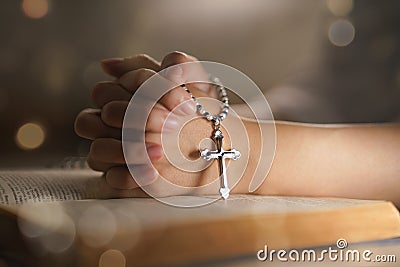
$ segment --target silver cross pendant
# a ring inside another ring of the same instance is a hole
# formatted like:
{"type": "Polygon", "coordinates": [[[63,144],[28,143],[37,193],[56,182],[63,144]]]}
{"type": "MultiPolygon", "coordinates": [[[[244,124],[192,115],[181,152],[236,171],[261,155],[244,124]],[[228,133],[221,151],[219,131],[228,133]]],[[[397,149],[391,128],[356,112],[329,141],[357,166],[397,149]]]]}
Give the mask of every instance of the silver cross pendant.
{"type": "Polygon", "coordinates": [[[212,159],[218,159],[219,166],[219,170],[221,182],[221,186],[219,191],[221,196],[225,199],[229,197],[230,190],[228,186],[228,181],[226,171],[226,166],[225,159],[230,159],[237,160],[241,156],[240,152],[234,149],[230,150],[224,150],[222,146],[224,137],[219,127],[216,127],[213,138],[216,144],[217,150],[211,151],[207,149],[201,150],[200,154],[202,158],[208,161],[212,159]]]}

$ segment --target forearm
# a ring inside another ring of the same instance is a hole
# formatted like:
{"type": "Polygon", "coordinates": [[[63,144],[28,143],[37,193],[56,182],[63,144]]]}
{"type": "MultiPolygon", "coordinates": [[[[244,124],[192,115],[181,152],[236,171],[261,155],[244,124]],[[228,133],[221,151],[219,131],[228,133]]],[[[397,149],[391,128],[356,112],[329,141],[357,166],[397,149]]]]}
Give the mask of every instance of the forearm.
{"type": "MultiPolygon", "coordinates": [[[[356,125],[344,126],[300,124],[296,123],[276,122],[276,149],[271,168],[263,183],[255,192],[257,194],[270,195],[274,194],[279,195],[317,196],[391,200],[400,206],[400,125],[356,125]]],[[[228,162],[228,175],[231,187],[235,181],[239,181],[231,193],[249,193],[249,183],[253,179],[257,168],[270,165],[265,158],[261,156],[262,149],[268,149],[265,144],[271,141],[272,136],[267,135],[261,136],[258,124],[248,120],[243,120],[245,132],[232,125],[228,125],[231,121],[227,120],[224,125],[232,131],[224,130],[224,149],[235,148],[242,152],[242,157],[237,161],[228,162]],[[235,139],[231,133],[236,133],[235,139]]],[[[200,186],[208,184],[218,178],[219,173],[218,162],[214,161],[209,167],[199,172],[185,172],[170,165],[168,161],[161,161],[154,164],[163,176],[182,186],[200,186]]],[[[181,151],[186,158],[195,160],[199,157],[198,144],[204,139],[212,136],[212,129],[208,121],[201,119],[189,122],[180,133],[180,145],[181,151]]],[[[260,127],[271,127],[271,122],[265,123],[261,122],[260,127]]],[[[213,190],[205,193],[217,192],[213,190]]],[[[273,149],[267,153],[273,153],[273,149]]]]}
{"type": "Polygon", "coordinates": [[[276,122],[277,141],[275,156],[271,169],[266,180],[255,193],[262,194],[273,194],[319,196],[326,196],[375,199],[388,199],[400,205],[400,125],[384,125],[322,126],[276,122]]]}

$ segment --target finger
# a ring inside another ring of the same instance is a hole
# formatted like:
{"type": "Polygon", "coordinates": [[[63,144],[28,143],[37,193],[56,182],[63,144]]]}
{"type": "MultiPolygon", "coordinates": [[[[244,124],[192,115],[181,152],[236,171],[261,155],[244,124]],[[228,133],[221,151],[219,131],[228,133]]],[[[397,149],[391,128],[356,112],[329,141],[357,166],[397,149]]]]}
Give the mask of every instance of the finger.
{"type": "MultiPolygon", "coordinates": [[[[166,131],[172,131],[176,129],[179,125],[178,119],[159,103],[157,103],[152,110],[149,115],[145,128],[146,131],[161,132],[164,126],[166,131]]],[[[124,122],[124,118],[127,108],[129,104],[127,101],[113,101],[106,104],[101,111],[101,119],[105,126],[118,128],[122,128],[124,122]]],[[[125,125],[127,127],[139,130],[139,125],[135,124],[133,125],[125,125]]],[[[97,132],[93,133],[94,131],[92,130],[92,135],[97,132]]],[[[170,102],[173,100],[169,100],[170,102]]]]}
{"type": "Polygon", "coordinates": [[[121,141],[116,139],[110,138],[98,138],[93,141],[91,145],[88,157],[93,160],[102,162],[106,163],[119,164],[125,164],[125,160],[122,149],[122,145],[121,141]]]}
{"type": "Polygon", "coordinates": [[[120,85],[114,82],[98,82],[93,89],[92,94],[92,100],[95,106],[99,108],[103,107],[106,103],[113,101],[129,101],[133,95],[128,92],[120,85]]]}
{"type": "MultiPolygon", "coordinates": [[[[138,69],[125,74],[117,81],[128,91],[133,93],[147,80],[157,73],[155,71],[148,69],[138,69]]],[[[190,99],[190,95],[182,88],[179,87],[171,90],[161,98],[160,103],[170,110],[174,109],[183,102],[190,99]]],[[[181,53],[175,52],[166,56],[163,63],[166,66],[175,63],[193,62],[195,59],[181,53]]],[[[173,81],[178,85],[182,82],[175,82],[178,80],[185,80],[185,73],[181,66],[174,66],[169,68],[165,73],[166,78],[173,81]]],[[[195,104],[189,101],[176,110],[177,115],[188,115],[194,113],[195,109],[195,104]]],[[[186,68],[187,73],[191,73],[195,72],[200,73],[199,75],[205,76],[205,72],[200,65],[194,67],[186,68]]],[[[203,91],[197,96],[210,96],[203,91]]],[[[193,89],[191,85],[191,89],[196,96],[195,92],[198,88],[193,89]]],[[[151,99],[151,94],[149,91],[149,99],[151,99]]],[[[194,85],[198,87],[198,84],[194,85]]]]}
{"type": "Polygon", "coordinates": [[[103,122],[107,125],[111,127],[122,128],[125,113],[127,109],[129,102],[125,101],[112,101],[103,106],[103,107],[101,111],[101,118],[103,122]]]}
{"type": "Polygon", "coordinates": [[[92,109],[85,109],[79,113],[75,121],[75,126],[74,124],[75,131],[78,135],[84,138],[93,140],[97,138],[108,137],[117,139],[121,139],[121,130],[119,129],[107,126],[100,118],[100,110],[92,109]]]}
{"type": "Polygon", "coordinates": [[[161,135],[162,134],[150,132],[146,132],[145,135],[145,141],[147,146],[157,145],[161,147],[162,142],[161,135]]]}
{"type": "MultiPolygon", "coordinates": [[[[161,64],[161,68],[164,69],[168,68],[166,72],[167,78],[177,83],[178,84],[182,84],[187,82],[196,81],[208,81],[208,75],[201,64],[199,63],[197,58],[178,51],[176,51],[166,55],[163,60],[161,64]],[[187,64],[179,65],[179,67],[174,67],[175,65],[192,62],[194,64],[187,64]]],[[[210,92],[210,87],[209,83],[196,83],[195,88],[203,92],[208,93],[210,92]]]]}
{"type": "Polygon", "coordinates": [[[129,92],[133,94],[143,83],[156,73],[154,70],[146,68],[140,68],[135,70],[127,72],[118,79],[118,83],[129,92]]]}
{"type": "Polygon", "coordinates": [[[109,74],[113,76],[118,78],[130,71],[136,70],[141,68],[145,68],[153,70],[157,72],[161,70],[160,63],[151,57],[145,54],[140,54],[127,58],[116,58],[106,59],[101,61],[101,65],[104,71],[109,74]]]}
{"type": "Polygon", "coordinates": [[[139,187],[129,172],[128,168],[125,166],[121,166],[123,167],[114,167],[109,169],[106,174],[106,182],[112,187],[118,189],[132,189],[137,188],[139,187]]]}
{"type": "MultiPolygon", "coordinates": [[[[129,72],[122,76],[118,81],[127,91],[133,93],[147,80],[157,73],[152,70],[146,69],[140,69],[133,71],[129,72]]],[[[190,95],[181,87],[176,88],[171,90],[160,99],[159,103],[167,109],[171,111],[183,102],[190,99],[190,95]]],[[[156,100],[153,95],[155,91],[147,90],[147,92],[143,90],[141,95],[136,97],[142,97],[141,101],[136,102],[145,102],[148,104],[153,104],[149,102],[157,101],[156,100]]],[[[187,103],[176,113],[182,115],[187,115],[192,114],[195,110],[195,103],[187,103]]],[[[160,80],[159,81],[162,85],[164,80],[166,85],[171,83],[162,77],[159,76],[160,80]]],[[[142,103],[144,107],[147,105],[142,103]]],[[[154,88],[148,88],[151,89],[156,89],[154,88]]]]}
{"type": "Polygon", "coordinates": [[[178,119],[174,114],[170,114],[170,112],[159,104],[157,104],[152,110],[149,115],[146,125],[146,131],[154,132],[157,133],[161,133],[163,129],[164,130],[169,132],[172,131],[176,130],[180,123],[178,119]]]}
{"type": "Polygon", "coordinates": [[[105,172],[111,168],[117,166],[119,166],[118,165],[110,163],[106,163],[95,160],[91,157],[88,157],[87,162],[89,167],[94,170],[97,171],[105,172]]]}
{"type": "Polygon", "coordinates": [[[159,103],[169,110],[174,112],[175,114],[180,115],[190,115],[194,113],[196,109],[196,107],[195,103],[191,98],[189,94],[181,87],[178,87],[171,90],[166,94],[159,100],[159,103]]]}
{"type": "MultiPolygon", "coordinates": [[[[92,160],[101,162],[105,163],[120,164],[144,164],[149,163],[148,160],[152,161],[156,161],[162,158],[163,155],[161,146],[157,143],[153,143],[149,142],[145,146],[142,144],[134,142],[125,142],[125,156],[122,147],[122,141],[111,138],[100,138],[93,141],[90,148],[89,156],[92,160]]],[[[156,139],[153,136],[152,139],[156,139]]]]}
{"type": "MultiPolygon", "coordinates": [[[[165,56],[161,64],[162,68],[167,68],[165,74],[166,78],[178,84],[182,84],[193,80],[208,80],[208,76],[204,70],[200,63],[195,63],[198,59],[181,52],[173,52],[165,56]],[[191,62],[194,64],[186,65],[188,64],[178,65],[177,64],[187,63],[191,62]]],[[[174,109],[180,104],[179,108],[175,112],[180,115],[191,115],[195,110],[195,103],[192,101],[186,101],[190,99],[189,94],[182,88],[178,87],[170,91],[161,98],[160,103],[162,104],[170,110],[174,109]]],[[[191,93],[197,96],[210,96],[210,85],[207,83],[195,83],[190,86],[191,93]]]]}
{"type": "Polygon", "coordinates": [[[113,167],[108,170],[106,174],[106,180],[109,185],[114,188],[119,189],[132,189],[137,188],[140,186],[144,186],[153,183],[157,179],[158,175],[156,171],[152,167],[145,165],[141,166],[135,166],[135,174],[138,174],[135,181],[126,166],[120,167],[113,167]]]}
{"type": "Polygon", "coordinates": [[[183,63],[190,62],[198,61],[198,59],[193,56],[187,54],[183,52],[178,51],[174,51],[166,55],[163,59],[161,63],[161,68],[166,68],[170,66],[183,63]]]}
{"type": "Polygon", "coordinates": [[[127,164],[132,164],[136,165],[141,164],[150,164],[150,162],[154,162],[162,158],[163,152],[161,146],[157,143],[150,143],[150,142],[145,144],[137,142],[132,142],[124,141],[124,152],[125,160],[127,164]]]}

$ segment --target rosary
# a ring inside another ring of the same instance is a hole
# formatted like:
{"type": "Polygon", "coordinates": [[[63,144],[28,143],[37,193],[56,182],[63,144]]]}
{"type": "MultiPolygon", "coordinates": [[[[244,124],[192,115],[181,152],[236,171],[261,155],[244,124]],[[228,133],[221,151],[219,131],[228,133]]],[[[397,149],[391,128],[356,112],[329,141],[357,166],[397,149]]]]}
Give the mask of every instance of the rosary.
{"type": "Polygon", "coordinates": [[[212,123],[213,129],[213,138],[216,144],[216,150],[212,150],[206,149],[200,151],[200,156],[204,159],[208,161],[212,159],[217,159],[218,161],[221,184],[219,192],[221,196],[226,200],[229,196],[230,190],[228,184],[226,169],[226,164],[225,159],[230,159],[237,160],[241,156],[240,152],[234,149],[228,150],[223,150],[223,139],[224,137],[220,128],[221,123],[227,116],[229,109],[229,100],[226,91],[225,87],[221,84],[218,78],[213,78],[212,81],[215,84],[218,91],[218,98],[223,104],[221,111],[216,117],[212,115],[204,109],[204,108],[197,100],[189,90],[184,83],[180,86],[189,94],[196,105],[197,112],[205,118],[212,123]]]}

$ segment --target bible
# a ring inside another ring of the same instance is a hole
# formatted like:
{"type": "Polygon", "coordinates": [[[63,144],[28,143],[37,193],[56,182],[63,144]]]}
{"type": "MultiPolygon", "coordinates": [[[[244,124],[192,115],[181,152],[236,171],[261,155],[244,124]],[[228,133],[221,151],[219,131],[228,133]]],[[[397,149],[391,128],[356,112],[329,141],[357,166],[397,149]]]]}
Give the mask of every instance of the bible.
{"type": "MultiPolygon", "coordinates": [[[[256,259],[257,252],[266,246],[270,249],[290,249],[326,246],[334,244],[340,239],[345,239],[349,244],[400,237],[400,219],[399,212],[393,204],[387,201],[283,196],[233,195],[227,200],[222,199],[208,205],[197,208],[179,208],[166,205],[144,195],[138,190],[115,190],[108,187],[101,173],[85,170],[43,169],[45,170],[24,170],[0,171],[0,255],[4,262],[21,266],[186,266],[195,262],[209,262],[249,255],[256,259]]],[[[172,196],[168,198],[185,198],[185,202],[211,197],[205,196],[172,196]]]]}

